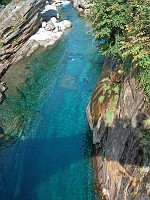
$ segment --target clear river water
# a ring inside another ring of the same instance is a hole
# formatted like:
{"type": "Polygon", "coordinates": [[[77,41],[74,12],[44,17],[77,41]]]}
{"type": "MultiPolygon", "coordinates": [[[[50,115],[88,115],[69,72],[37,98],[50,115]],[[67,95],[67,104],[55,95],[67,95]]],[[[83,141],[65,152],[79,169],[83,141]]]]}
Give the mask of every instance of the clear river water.
{"type": "Polygon", "coordinates": [[[73,23],[73,27],[66,33],[53,49],[41,50],[35,53],[32,57],[22,60],[10,68],[4,79],[7,83],[8,89],[6,93],[5,101],[0,106],[0,125],[5,133],[10,133],[14,139],[17,134],[21,138],[13,141],[2,146],[0,153],[0,200],[98,200],[99,198],[95,189],[96,177],[93,166],[92,149],[92,138],[89,129],[85,113],[87,105],[100,75],[101,68],[103,63],[103,58],[96,48],[96,43],[92,42],[93,38],[89,30],[84,19],[79,17],[77,11],[70,5],[61,8],[61,18],[68,19],[73,23]]]}

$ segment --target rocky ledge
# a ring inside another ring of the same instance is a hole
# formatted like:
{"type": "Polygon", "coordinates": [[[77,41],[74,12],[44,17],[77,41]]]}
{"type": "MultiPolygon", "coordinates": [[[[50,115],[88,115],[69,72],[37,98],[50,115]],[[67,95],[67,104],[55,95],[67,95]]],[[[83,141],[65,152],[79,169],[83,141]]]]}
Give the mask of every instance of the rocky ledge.
{"type": "Polygon", "coordinates": [[[150,107],[148,107],[147,100],[144,95],[143,90],[139,88],[136,80],[130,76],[124,77],[122,71],[118,69],[119,65],[118,60],[113,60],[108,57],[105,61],[101,79],[97,85],[87,109],[87,116],[93,135],[93,144],[95,149],[95,153],[97,165],[97,169],[99,184],[99,188],[103,195],[103,198],[109,200],[150,200],[150,143],[148,142],[150,137],[150,120],[149,116],[150,112],[150,107]]]}
{"type": "Polygon", "coordinates": [[[69,1],[58,1],[60,2],[54,1],[50,6],[47,1],[47,4],[45,8],[46,0],[32,0],[20,1],[14,0],[9,4],[8,4],[4,10],[0,14],[0,55],[0,74],[2,75],[6,72],[8,67],[13,63],[16,62],[26,56],[30,55],[40,46],[44,46],[46,47],[53,44],[60,39],[65,29],[71,27],[71,22],[65,20],[61,22],[57,22],[57,18],[59,18],[59,15],[57,11],[57,6],[69,3],[69,1]],[[36,33],[36,35],[32,35],[36,33]]]}
{"type": "MultiPolygon", "coordinates": [[[[27,56],[29,56],[36,50],[41,46],[45,47],[50,46],[54,46],[55,43],[61,38],[63,34],[66,29],[71,27],[72,25],[70,21],[66,20],[59,22],[59,14],[56,7],[70,3],[70,1],[53,1],[50,6],[46,0],[24,0],[22,1],[12,0],[12,2],[5,7],[0,13],[0,74],[1,78],[12,64],[27,56]]],[[[3,96],[3,91],[0,95],[0,102],[3,96]]]]}
{"type": "Polygon", "coordinates": [[[29,38],[29,37],[35,33],[41,24],[42,23],[41,12],[43,9],[45,5],[45,0],[32,0],[20,1],[14,0],[9,4],[8,4],[5,8],[0,14],[0,48],[0,73],[3,75],[9,66],[13,63],[18,59],[18,52],[23,45],[29,38]]]}
{"type": "Polygon", "coordinates": [[[90,0],[72,0],[74,6],[79,12],[80,13],[86,15],[88,15],[89,14],[91,5],[90,0]]]}

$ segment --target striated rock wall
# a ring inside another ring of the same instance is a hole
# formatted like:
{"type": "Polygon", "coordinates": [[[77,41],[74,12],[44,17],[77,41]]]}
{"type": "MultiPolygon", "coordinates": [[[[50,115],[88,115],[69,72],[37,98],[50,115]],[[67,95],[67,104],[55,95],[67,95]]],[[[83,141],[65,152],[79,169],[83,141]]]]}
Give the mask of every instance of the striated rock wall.
{"type": "Polygon", "coordinates": [[[47,0],[32,0],[20,1],[14,0],[9,4],[7,5],[5,9],[0,12],[0,73],[4,73],[11,64],[20,59],[27,53],[34,44],[29,45],[29,43],[25,50],[25,46],[21,51],[21,48],[28,38],[35,33],[41,24],[41,12],[45,5],[46,1],[47,0]]]}
{"type": "Polygon", "coordinates": [[[145,136],[150,135],[150,130],[144,128],[143,123],[150,113],[143,91],[139,89],[136,80],[129,76],[124,78],[120,70],[117,70],[118,61],[113,61],[107,57],[102,74],[101,79],[97,85],[87,109],[87,115],[89,123],[93,133],[93,142],[95,151],[99,184],[99,189],[101,190],[104,199],[115,200],[146,200],[150,199],[150,144],[144,144],[141,142],[145,136]],[[114,103],[114,98],[118,92],[118,100],[114,103]],[[118,90],[114,89],[118,83],[118,90]],[[115,69],[116,73],[111,69],[115,69]],[[113,111],[115,115],[111,115],[113,111]]]}
{"type": "MultiPolygon", "coordinates": [[[[58,21],[59,15],[57,8],[59,6],[70,3],[70,1],[54,1],[50,4],[44,0],[24,0],[20,1],[14,0],[9,4],[8,4],[4,10],[0,14],[0,74],[0,79],[4,75],[10,65],[18,61],[27,56],[29,56],[40,47],[49,48],[54,46],[61,38],[66,30],[72,26],[72,24],[69,20],[58,21]]],[[[5,97],[3,89],[3,92],[0,87],[0,104],[5,97]]]]}

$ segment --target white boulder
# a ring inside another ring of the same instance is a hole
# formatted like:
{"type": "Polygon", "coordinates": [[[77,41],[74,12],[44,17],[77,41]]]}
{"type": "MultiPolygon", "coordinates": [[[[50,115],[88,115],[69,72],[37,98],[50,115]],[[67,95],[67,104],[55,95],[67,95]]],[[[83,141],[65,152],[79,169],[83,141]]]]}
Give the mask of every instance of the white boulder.
{"type": "Polygon", "coordinates": [[[34,40],[39,43],[40,46],[45,46],[43,47],[52,46],[62,37],[63,34],[64,33],[60,32],[55,33],[51,31],[47,31],[43,28],[40,28],[39,31],[30,38],[30,41],[34,40]]]}
{"type": "Polygon", "coordinates": [[[56,22],[57,24],[57,20],[56,17],[52,17],[50,20],[51,22],[55,24],[56,22]]]}
{"type": "Polygon", "coordinates": [[[56,29],[57,27],[59,31],[64,30],[71,27],[72,25],[72,23],[71,22],[67,20],[63,20],[63,21],[56,23],[55,22],[56,29]]]}
{"type": "Polygon", "coordinates": [[[42,23],[42,28],[45,28],[47,24],[44,20],[42,23]]]}
{"type": "Polygon", "coordinates": [[[52,21],[48,21],[46,26],[45,29],[47,31],[51,31],[55,29],[55,26],[53,22],[52,21]]]}

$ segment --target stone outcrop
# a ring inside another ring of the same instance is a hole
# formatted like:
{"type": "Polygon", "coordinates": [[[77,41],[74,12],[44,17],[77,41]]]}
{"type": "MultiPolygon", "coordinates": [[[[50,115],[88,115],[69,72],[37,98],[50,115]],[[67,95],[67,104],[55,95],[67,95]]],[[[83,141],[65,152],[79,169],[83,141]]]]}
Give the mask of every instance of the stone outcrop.
{"type": "Polygon", "coordinates": [[[41,46],[47,47],[48,46],[52,46],[60,39],[63,34],[64,30],[71,27],[72,25],[70,21],[66,20],[60,21],[62,22],[57,22],[57,18],[60,18],[57,10],[57,6],[70,3],[69,1],[55,1],[49,5],[48,1],[45,7],[46,0],[26,0],[20,1],[14,0],[9,4],[8,4],[4,10],[0,14],[0,56],[0,74],[1,76],[6,72],[8,67],[15,62],[27,56],[29,56],[41,46]]]}
{"type": "Polygon", "coordinates": [[[50,47],[54,46],[55,43],[61,38],[63,34],[66,29],[71,28],[72,24],[69,20],[58,21],[59,16],[57,10],[57,6],[58,6],[62,5],[66,3],[66,1],[61,1],[61,4],[59,1],[59,5],[57,2],[51,3],[53,4],[49,5],[46,6],[44,12],[43,10],[43,14],[46,13],[50,11],[50,13],[55,13],[55,12],[52,11],[56,11],[57,14],[55,16],[55,17],[52,15],[51,14],[46,16],[45,21],[42,22],[42,28],[39,29],[37,33],[30,37],[29,42],[35,42],[36,46],[38,44],[39,46],[48,47],[48,46],[50,47]]]}
{"type": "Polygon", "coordinates": [[[87,116],[93,135],[93,143],[95,150],[96,161],[99,185],[99,188],[102,193],[104,199],[115,200],[150,200],[150,144],[147,142],[146,137],[150,137],[150,130],[144,126],[144,122],[149,118],[150,110],[147,104],[143,91],[139,89],[136,80],[129,76],[124,78],[121,70],[118,70],[118,61],[113,61],[109,58],[107,58],[102,72],[101,79],[97,85],[87,109],[87,116]],[[111,69],[115,69],[115,72],[111,69]]]}
{"type": "MultiPolygon", "coordinates": [[[[64,31],[72,26],[71,21],[65,20],[58,22],[59,14],[57,10],[57,6],[59,6],[70,3],[70,1],[55,1],[50,4],[44,0],[26,0],[20,1],[14,0],[9,4],[5,8],[0,14],[0,70],[0,79],[4,75],[10,65],[18,61],[27,56],[29,56],[41,46],[44,47],[52,47],[62,36],[64,31]]],[[[2,100],[4,95],[0,92],[0,99],[2,100]]]]}
{"type": "Polygon", "coordinates": [[[22,46],[27,40],[29,37],[35,33],[41,24],[41,12],[45,5],[46,0],[32,0],[20,1],[14,0],[9,4],[8,4],[4,10],[0,13],[0,64],[0,72],[3,74],[9,66],[17,60],[18,52],[22,46]]]}
{"type": "Polygon", "coordinates": [[[85,14],[89,14],[90,10],[90,7],[91,5],[89,0],[72,0],[73,2],[74,7],[80,12],[78,13],[85,14]]]}

